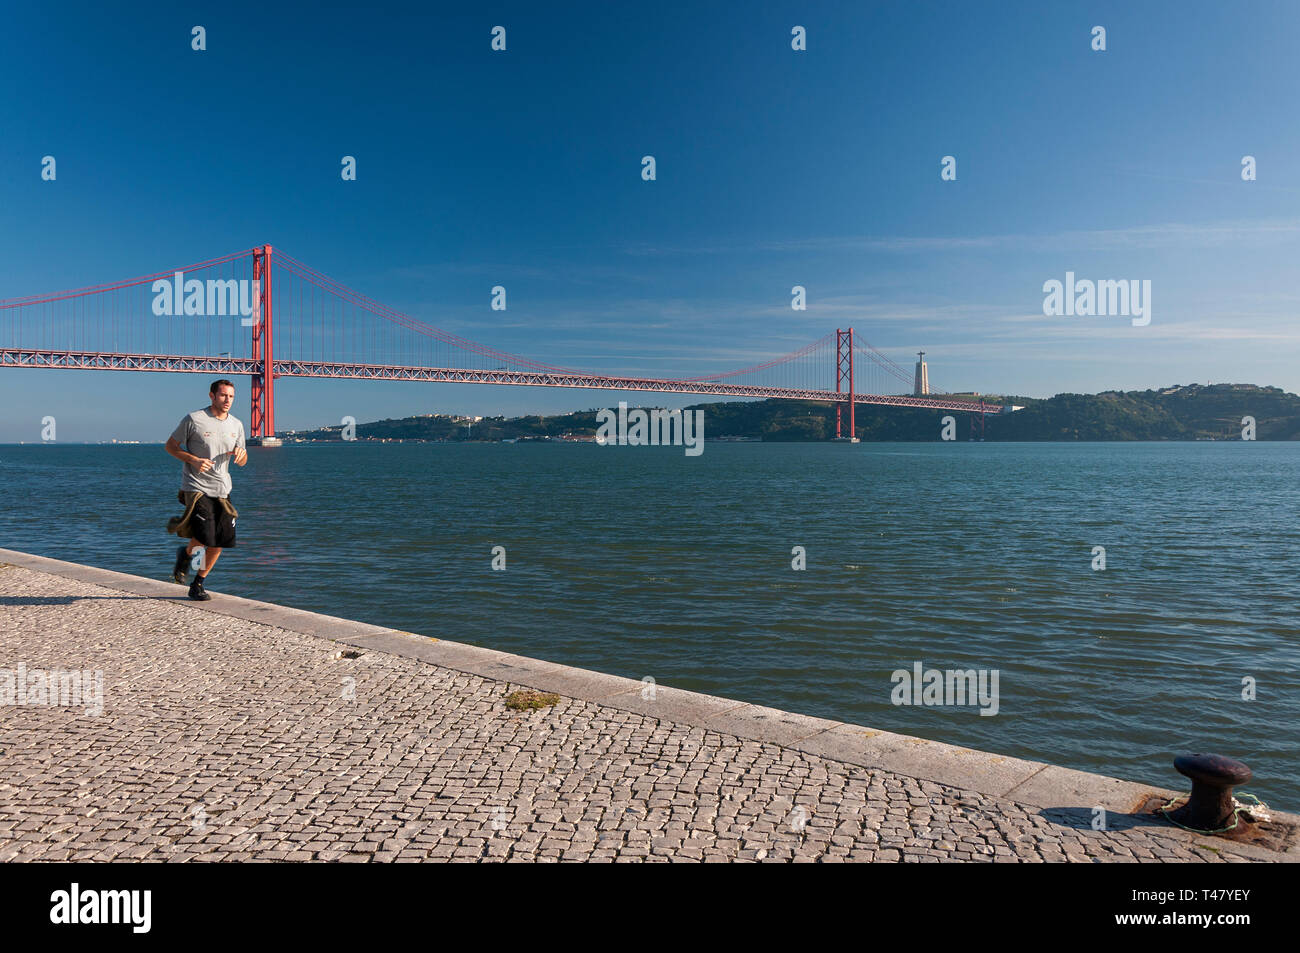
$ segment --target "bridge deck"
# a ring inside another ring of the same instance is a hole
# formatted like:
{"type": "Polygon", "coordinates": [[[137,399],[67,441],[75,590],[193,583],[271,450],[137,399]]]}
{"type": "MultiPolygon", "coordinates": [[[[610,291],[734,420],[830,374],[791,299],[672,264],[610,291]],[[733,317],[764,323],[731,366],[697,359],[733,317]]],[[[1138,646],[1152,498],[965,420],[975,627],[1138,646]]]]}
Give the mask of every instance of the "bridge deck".
{"type": "MultiPolygon", "coordinates": [[[[661,379],[499,369],[492,370],[289,360],[273,362],[275,378],[298,377],[377,380],[397,380],[527,386],[723,396],[742,398],[778,398],[826,401],[847,401],[847,394],[828,390],[731,384],[712,381],[661,379]]],[[[244,375],[261,374],[261,362],[253,358],[177,356],[7,348],[0,348],[0,367],[50,368],[244,375]]],[[[1012,407],[956,397],[866,394],[855,393],[854,403],[988,414],[1011,412],[1012,407]]]]}

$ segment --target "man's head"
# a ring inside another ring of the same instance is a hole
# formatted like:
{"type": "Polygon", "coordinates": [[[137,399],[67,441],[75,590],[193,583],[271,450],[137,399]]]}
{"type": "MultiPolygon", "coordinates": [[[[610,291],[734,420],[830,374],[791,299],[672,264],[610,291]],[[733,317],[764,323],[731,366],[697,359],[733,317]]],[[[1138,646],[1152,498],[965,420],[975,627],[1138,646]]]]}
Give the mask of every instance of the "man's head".
{"type": "Polygon", "coordinates": [[[213,412],[219,415],[228,414],[233,403],[235,391],[233,383],[228,380],[222,379],[214,382],[210,389],[210,394],[213,412]]]}

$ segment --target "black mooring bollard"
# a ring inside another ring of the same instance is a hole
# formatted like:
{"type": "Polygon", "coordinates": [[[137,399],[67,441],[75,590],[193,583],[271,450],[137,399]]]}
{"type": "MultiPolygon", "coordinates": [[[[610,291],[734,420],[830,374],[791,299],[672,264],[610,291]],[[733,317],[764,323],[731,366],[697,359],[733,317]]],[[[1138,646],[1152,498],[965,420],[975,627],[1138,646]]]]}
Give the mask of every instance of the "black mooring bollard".
{"type": "Polygon", "coordinates": [[[1167,816],[1187,827],[1207,831],[1216,830],[1227,827],[1234,814],[1233,786],[1247,783],[1254,775],[1242,761],[1220,755],[1198,753],[1175,757],[1174,768],[1192,781],[1192,789],[1188,802],[1167,816]]]}

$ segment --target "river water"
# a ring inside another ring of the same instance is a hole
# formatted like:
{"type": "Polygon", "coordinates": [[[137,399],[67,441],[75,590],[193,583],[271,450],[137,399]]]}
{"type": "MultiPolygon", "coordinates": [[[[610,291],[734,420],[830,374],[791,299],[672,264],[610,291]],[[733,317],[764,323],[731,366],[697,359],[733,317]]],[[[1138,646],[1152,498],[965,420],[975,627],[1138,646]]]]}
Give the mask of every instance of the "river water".
{"type": "MultiPolygon", "coordinates": [[[[1242,758],[1256,771],[1250,791],[1282,809],[1300,809],[1300,527],[1296,524],[1300,445],[1276,443],[1049,444],[708,444],[698,458],[674,448],[549,444],[372,444],[355,442],[253,449],[248,467],[234,470],[239,546],[221,556],[210,589],[790,710],[1184,790],[1170,763],[1177,753],[1208,750],[1242,758]],[[894,705],[895,671],[934,668],[997,672],[997,705],[894,705]],[[494,547],[504,547],[505,570],[492,569],[494,547]]],[[[158,446],[0,446],[0,546],[166,579],[176,544],[162,529],[178,507],[179,465],[158,446]]]]}

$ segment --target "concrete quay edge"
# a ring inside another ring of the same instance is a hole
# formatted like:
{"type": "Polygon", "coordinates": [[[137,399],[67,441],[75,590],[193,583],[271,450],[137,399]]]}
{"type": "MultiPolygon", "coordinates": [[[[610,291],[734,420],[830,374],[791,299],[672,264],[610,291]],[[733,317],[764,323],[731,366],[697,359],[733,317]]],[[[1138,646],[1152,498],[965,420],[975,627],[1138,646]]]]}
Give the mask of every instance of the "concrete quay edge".
{"type": "MultiPolygon", "coordinates": [[[[1081,771],[805,715],[657,684],[653,701],[642,697],[646,686],[637,680],[232,595],[218,594],[209,602],[190,602],[177,584],[1,548],[0,565],[8,564],[151,598],[184,602],[196,609],[310,635],[343,646],[411,658],[438,666],[753,741],[769,743],[844,763],[881,770],[1012,801],[1047,812],[1085,814],[1100,806],[1109,814],[1128,815],[1145,799],[1158,795],[1169,799],[1185,793],[1081,771]]],[[[1240,855],[1300,863],[1300,840],[1282,853],[1228,840],[1222,846],[1240,855]]],[[[1169,825],[1151,832],[1186,842],[1213,843],[1214,838],[1169,825]]],[[[1300,826],[1299,816],[1271,810],[1273,818],[1300,826]]]]}

